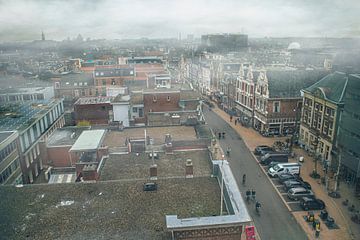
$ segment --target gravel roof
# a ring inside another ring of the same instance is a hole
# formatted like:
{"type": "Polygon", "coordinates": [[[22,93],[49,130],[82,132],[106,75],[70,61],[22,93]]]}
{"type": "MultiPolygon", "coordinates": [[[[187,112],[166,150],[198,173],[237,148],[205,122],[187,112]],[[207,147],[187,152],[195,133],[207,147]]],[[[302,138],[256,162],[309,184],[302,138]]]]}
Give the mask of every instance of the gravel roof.
{"type": "Polygon", "coordinates": [[[218,214],[220,210],[220,191],[216,178],[202,177],[200,178],[158,180],[158,190],[154,192],[146,192],[142,190],[143,181],[119,181],[88,183],[78,183],[43,185],[26,185],[20,189],[13,186],[0,186],[1,201],[0,210],[0,220],[1,238],[6,239],[112,239],[170,239],[170,233],[166,232],[165,215],[177,214],[180,218],[210,216],[218,214]]]}
{"type": "MultiPolygon", "coordinates": [[[[211,176],[211,166],[208,151],[201,151],[176,152],[169,154],[159,153],[159,158],[154,160],[157,165],[158,178],[169,177],[185,177],[185,165],[187,159],[191,159],[193,164],[194,177],[201,176],[211,176]]],[[[149,178],[150,166],[153,164],[149,154],[141,153],[137,156],[134,152],[133,154],[120,155],[112,154],[110,156],[106,161],[100,176],[100,180],[135,179],[145,179],[149,178]]]]}

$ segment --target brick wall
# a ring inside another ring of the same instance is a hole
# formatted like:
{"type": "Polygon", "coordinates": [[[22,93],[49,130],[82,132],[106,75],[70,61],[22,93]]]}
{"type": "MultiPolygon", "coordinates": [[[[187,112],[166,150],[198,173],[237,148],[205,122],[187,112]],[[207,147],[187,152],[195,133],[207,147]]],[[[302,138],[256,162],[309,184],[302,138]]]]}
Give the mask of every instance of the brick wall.
{"type": "Polygon", "coordinates": [[[143,97],[144,101],[144,110],[145,116],[150,110],[153,112],[159,112],[176,111],[180,110],[179,104],[180,98],[180,92],[171,92],[167,93],[144,93],[143,97]]]}
{"type": "Polygon", "coordinates": [[[296,116],[296,111],[293,110],[297,108],[298,101],[299,102],[303,101],[300,99],[295,98],[293,99],[283,99],[275,100],[269,99],[268,102],[267,108],[268,114],[268,118],[295,118],[296,116]],[[278,113],[274,113],[273,110],[274,102],[280,102],[280,112],[278,113]]]}
{"type": "Polygon", "coordinates": [[[237,240],[241,239],[242,227],[243,226],[231,226],[227,227],[207,228],[202,229],[184,230],[174,231],[174,239],[177,240],[195,240],[193,239],[200,240],[237,240]]]}
{"type": "Polygon", "coordinates": [[[112,105],[109,103],[100,103],[98,104],[74,105],[75,118],[76,124],[81,121],[84,120],[88,121],[92,124],[108,124],[109,120],[109,111],[112,110],[112,105]]]}
{"type": "Polygon", "coordinates": [[[49,165],[56,167],[71,167],[71,165],[69,153],[68,151],[70,150],[71,146],[62,146],[58,147],[48,147],[47,150],[47,157],[48,155],[47,161],[49,165]]]}

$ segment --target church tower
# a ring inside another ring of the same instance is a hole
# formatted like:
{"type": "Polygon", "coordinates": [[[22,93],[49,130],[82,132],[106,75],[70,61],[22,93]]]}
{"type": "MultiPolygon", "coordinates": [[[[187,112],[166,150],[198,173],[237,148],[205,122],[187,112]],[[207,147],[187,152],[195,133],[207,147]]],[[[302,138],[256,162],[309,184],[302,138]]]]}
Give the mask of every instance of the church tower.
{"type": "Polygon", "coordinates": [[[43,41],[45,41],[45,35],[43,31],[42,30],[41,39],[43,41]]]}

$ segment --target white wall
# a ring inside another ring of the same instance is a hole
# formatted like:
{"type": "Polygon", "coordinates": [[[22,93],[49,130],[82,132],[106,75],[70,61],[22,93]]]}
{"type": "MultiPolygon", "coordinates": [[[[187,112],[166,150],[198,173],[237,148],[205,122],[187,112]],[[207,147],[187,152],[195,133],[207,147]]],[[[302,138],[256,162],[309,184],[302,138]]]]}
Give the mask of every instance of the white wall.
{"type": "Polygon", "coordinates": [[[113,104],[113,107],[114,121],[122,121],[124,127],[129,127],[129,104],[113,104]]]}

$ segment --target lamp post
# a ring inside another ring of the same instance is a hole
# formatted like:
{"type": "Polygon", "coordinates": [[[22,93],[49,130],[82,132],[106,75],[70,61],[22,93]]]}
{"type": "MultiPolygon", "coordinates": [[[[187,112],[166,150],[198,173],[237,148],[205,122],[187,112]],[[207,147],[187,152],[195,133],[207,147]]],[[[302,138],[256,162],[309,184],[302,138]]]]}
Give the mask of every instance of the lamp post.
{"type": "Polygon", "coordinates": [[[297,135],[299,131],[298,130],[298,119],[299,111],[300,107],[299,106],[295,106],[297,107],[292,110],[295,112],[295,122],[294,131],[291,138],[290,147],[290,153],[292,153],[293,147],[295,140],[296,137],[298,141],[298,139],[297,135]]]}
{"type": "Polygon", "coordinates": [[[317,132],[314,140],[312,143],[313,146],[315,150],[314,163],[314,169],[312,173],[311,172],[311,177],[315,178],[319,178],[319,175],[317,171],[317,165],[319,158],[318,152],[319,138],[319,137],[317,132]]]}

